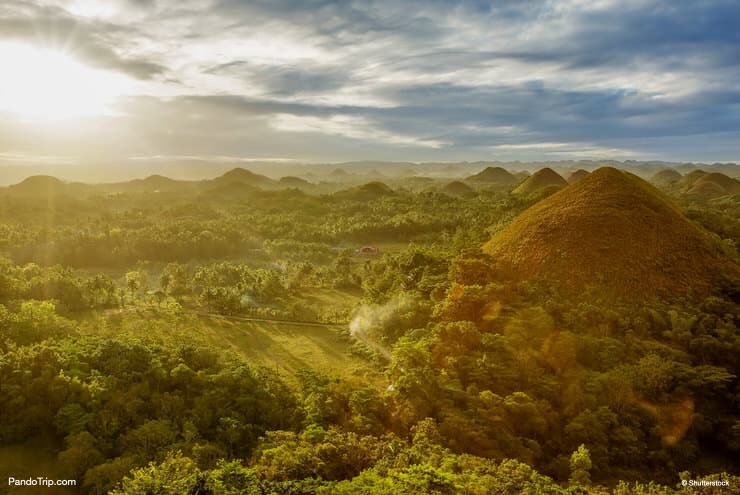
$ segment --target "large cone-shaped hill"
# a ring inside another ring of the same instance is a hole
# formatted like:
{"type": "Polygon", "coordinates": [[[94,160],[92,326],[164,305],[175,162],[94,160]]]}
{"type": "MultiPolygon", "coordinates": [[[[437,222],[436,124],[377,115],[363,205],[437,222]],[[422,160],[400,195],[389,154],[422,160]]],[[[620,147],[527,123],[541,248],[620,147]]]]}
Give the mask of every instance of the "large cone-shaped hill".
{"type": "Polygon", "coordinates": [[[678,182],[682,179],[682,175],[674,169],[669,168],[663,169],[654,174],[650,179],[650,182],[658,186],[665,187],[669,186],[678,182]]]}
{"type": "Polygon", "coordinates": [[[474,182],[479,182],[503,186],[516,184],[518,180],[512,173],[500,167],[488,167],[480,172],[467,178],[466,180],[474,182]]]}
{"type": "Polygon", "coordinates": [[[693,170],[682,177],[680,181],[680,185],[684,187],[689,188],[697,181],[704,176],[708,174],[708,173],[702,170],[693,170]]]}
{"type": "Polygon", "coordinates": [[[535,193],[543,190],[547,188],[559,189],[567,185],[566,180],[556,172],[549,168],[543,168],[529,177],[512,191],[512,193],[525,195],[535,193]]]}
{"type": "Polygon", "coordinates": [[[29,177],[17,184],[10,186],[10,190],[15,193],[39,195],[58,194],[65,192],[66,187],[66,183],[55,177],[42,175],[38,175],[29,177]]]}
{"type": "Polygon", "coordinates": [[[710,236],[688,220],[677,207],[651,185],[634,175],[611,168],[601,168],[582,180],[539,202],[524,212],[485,245],[483,250],[495,257],[502,268],[516,278],[545,282],[558,288],[562,293],[573,295],[586,294],[591,288],[597,295],[637,301],[658,298],[673,300],[683,296],[702,297],[711,293],[718,276],[738,276],[740,270],[736,264],[724,256],[710,236]]]}
{"type": "Polygon", "coordinates": [[[691,194],[715,196],[719,196],[727,194],[740,194],[740,182],[726,175],[719,173],[709,173],[702,176],[694,182],[692,186],[686,193],[691,194]]]}

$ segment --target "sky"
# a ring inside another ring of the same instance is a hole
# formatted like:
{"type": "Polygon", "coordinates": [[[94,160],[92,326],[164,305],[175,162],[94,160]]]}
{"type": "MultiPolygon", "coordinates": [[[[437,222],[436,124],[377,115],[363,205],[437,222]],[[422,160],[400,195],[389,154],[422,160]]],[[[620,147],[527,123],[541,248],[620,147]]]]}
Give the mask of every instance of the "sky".
{"type": "Polygon", "coordinates": [[[617,159],[688,161],[740,161],[740,3],[736,0],[657,1],[653,0],[303,0],[0,0],[0,162],[87,162],[198,159],[221,161],[230,159],[322,162],[357,160],[435,161],[617,159]]]}

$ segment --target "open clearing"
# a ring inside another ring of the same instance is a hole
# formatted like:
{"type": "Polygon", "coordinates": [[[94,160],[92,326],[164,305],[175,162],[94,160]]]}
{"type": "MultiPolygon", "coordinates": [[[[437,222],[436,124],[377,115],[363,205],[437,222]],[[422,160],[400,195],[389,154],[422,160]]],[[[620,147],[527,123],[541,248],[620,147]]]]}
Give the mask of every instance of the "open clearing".
{"type": "Polygon", "coordinates": [[[248,322],[215,317],[200,317],[201,333],[211,345],[229,349],[253,363],[276,368],[282,375],[293,376],[297,370],[307,368],[333,375],[339,375],[346,379],[350,377],[363,381],[376,383],[382,380],[380,369],[371,362],[351,352],[352,339],[338,328],[263,322],[248,322]]]}
{"type": "Polygon", "coordinates": [[[252,364],[271,368],[290,381],[300,369],[308,369],[334,376],[339,376],[356,384],[373,384],[384,387],[385,381],[382,372],[382,366],[351,350],[355,342],[340,325],[322,325],[272,321],[246,321],[237,317],[231,318],[223,316],[191,313],[184,318],[171,318],[155,309],[138,307],[120,312],[103,312],[89,313],[85,319],[84,333],[157,343],[168,346],[187,345],[207,345],[222,350],[232,352],[252,364]]]}

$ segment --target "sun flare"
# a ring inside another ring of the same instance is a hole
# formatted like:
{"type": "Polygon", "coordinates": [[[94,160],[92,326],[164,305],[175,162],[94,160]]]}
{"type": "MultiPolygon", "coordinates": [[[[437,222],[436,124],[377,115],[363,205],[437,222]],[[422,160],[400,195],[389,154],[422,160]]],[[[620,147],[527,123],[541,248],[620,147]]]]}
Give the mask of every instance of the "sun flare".
{"type": "Polygon", "coordinates": [[[27,121],[57,121],[109,114],[113,112],[112,107],[116,99],[127,91],[128,81],[125,77],[106,71],[89,67],[79,62],[65,52],[13,43],[1,43],[0,48],[0,65],[2,69],[0,80],[0,111],[10,112],[27,121]]]}

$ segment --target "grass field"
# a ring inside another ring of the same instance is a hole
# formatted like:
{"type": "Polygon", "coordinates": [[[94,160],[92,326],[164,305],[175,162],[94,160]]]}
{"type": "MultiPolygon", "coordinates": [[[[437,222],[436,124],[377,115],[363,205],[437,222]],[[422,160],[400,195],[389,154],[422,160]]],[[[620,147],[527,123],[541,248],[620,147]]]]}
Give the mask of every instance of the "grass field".
{"type": "Polygon", "coordinates": [[[304,367],[344,378],[374,383],[382,382],[382,375],[378,366],[365,359],[350,352],[353,341],[338,328],[310,326],[290,325],[278,323],[234,321],[216,317],[202,317],[200,321],[201,335],[205,337],[209,344],[231,350],[253,363],[275,368],[282,375],[290,377],[304,367]]]}
{"type": "MultiPolygon", "coordinates": [[[[184,316],[169,316],[150,306],[142,307],[130,307],[120,310],[87,313],[83,319],[83,332],[118,337],[125,335],[131,338],[168,345],[185,345],[189,344],[208,345],[233,353],[254,364],[271,368],[290,381],[299,370],[306,368],[341,378],[359,384],[386,385],[382,372],[382,366],[352,351],[355,341],[347,333],[342,325],[330,326],[291,324],[272,321],[245,321],[241,319],[189,313],[184,316]]],[[[314,290],[302,295],[303,300],[314,307],[323,308],[330,307],[349,310],[358,298],[352,295],[332,290],[314,290]]]]}

